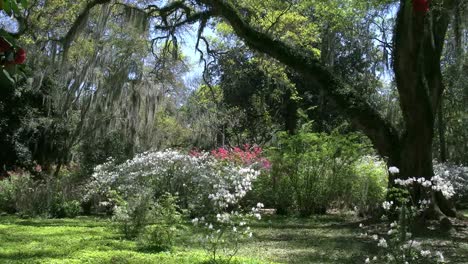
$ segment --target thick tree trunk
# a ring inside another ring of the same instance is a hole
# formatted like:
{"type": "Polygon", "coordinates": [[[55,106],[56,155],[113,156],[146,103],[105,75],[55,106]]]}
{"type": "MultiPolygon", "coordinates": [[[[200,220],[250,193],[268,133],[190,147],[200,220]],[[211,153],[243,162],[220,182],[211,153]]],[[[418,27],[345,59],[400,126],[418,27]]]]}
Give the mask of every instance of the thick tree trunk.
{"type": "MultiPolygon", "coordinates": [[[[433,171],[432,154],[432,137],[424,137],[415,135],[411,136],[405,136],[400,147],[401,151],[398,157],[394,157],[392,160],[396,162],[391,165],[397,166],[400,170],[400,173],[396,175],[391,175],[389,181],[389,186],[392,187],[395,177],[406,179],[407,178],[414,177],[418,178],[422,177],[429,179],[434,175],[433,171]]],[[[416,188],[412,194],[414,202],[425,199],[433,200],[429,209],[424,216],[429,219],[442,220],[445,216],[456,217],[456,211],[452,202],[443,196],[441,192],[437,192],[428,198],[426,193],[422,192],[422,189],[416,188]]]]}
{"type": "MultiPolygon", "coordinates": [[[[434,175],[432,164],[432,147],[434,132],[435,116],[440,104],[442,93],[444,88],[442,80],[440,61],[449,19],[450,1],[446,1],[440,9],[432,8],[429,13],[415,11],[412,7],[411,1],[401,0],[400,9],[397,15],[394,37],[394,72],[400,99],[400,103],[405,123],[405,132],[401,139],[399,156],[394,158],[396,166],[400,167],[400,178],[417,177],[423,177],[428,180],[434,175]]],[[[452,204],[439,193],[430,198],[433,200],[433,211],[436,215],[440,212],[448,216],[455,216],[455,211],[452,204]]],[[[417,201],[422,198],[420,190],[416,190],[412,197],[417,201]]]]}

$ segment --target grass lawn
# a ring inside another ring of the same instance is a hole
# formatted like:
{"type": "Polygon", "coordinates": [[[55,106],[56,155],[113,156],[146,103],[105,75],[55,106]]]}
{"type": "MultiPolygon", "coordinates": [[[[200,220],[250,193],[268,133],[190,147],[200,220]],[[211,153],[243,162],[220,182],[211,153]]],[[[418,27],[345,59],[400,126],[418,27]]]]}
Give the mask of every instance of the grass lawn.
{"type": "MultiPolygon", "coordinates": [[[[109,220],[86,217],[74,219],[20,219],[13,216],[0,217],[0,263],[178,263],[206,263],[209,259],[198,243],[194,242],[193,235],[188,235],[185,243],[180,243],[173,253],[150,253],[138,251],[135,241],[124,240],[115,230],[111,228],[109,220]]],[[[361,231],[358,227],[359,223],[347,217],[337,216],[318,216],[306,219],[277,217],[263,220],[253,224],[254,238],[242,244],[236,262],[241,263],[362,263],[365,257],[374,253],[377,249],[373,241],[358,237],[361,231]]],[[[456,233],[448,235],[435,234],[426,234],[426,241],[445,252],[448,259],[455,263],[468,263],[468,228],[464,225],[458,225],[456,233]]]]}
{"type": "Polygon", "coordinates": [[[361,231],[358,227],[359,223],[346,217],[330,215],[307,218],[283,218],[277,217],[270,219],[265,219],[253,225],[255,238],[247,243],[241,248],[240,253],[244,255],[253,256],[263,256],[270,260],[284,263],[363,263],[366,255],[376,251],[376,247],[372,242],[358,237],[361,231]]]}
{"type": "MultiPolygon", "coordinates": [[[[206,263],[209,259],[202,249],[179,249],[172,253],[147,253],[138,251],[135,242],[121,239],[119,235],[110,227],[110,222],[106,220],[93,218],[63,219],[38,219],[24,220],[12,217],[0,217],[0,263],[103,263],[159,263],[163,264],[206,263]]],[[[240,258],[238,263],[265,263],[254,259],[240,258]]]]}

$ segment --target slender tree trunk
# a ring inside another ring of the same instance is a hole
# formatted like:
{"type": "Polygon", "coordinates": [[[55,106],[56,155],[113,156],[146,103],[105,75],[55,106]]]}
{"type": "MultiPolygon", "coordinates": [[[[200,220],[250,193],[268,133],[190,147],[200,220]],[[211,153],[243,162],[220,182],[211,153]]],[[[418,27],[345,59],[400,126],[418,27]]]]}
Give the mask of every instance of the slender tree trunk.
{"type": "Polygon", "coordinates": [[[289,133],[287,134],[293,135],[296,133],[297,123],[297,103],[291,98],[292,94],[290,90],[288,89],[285,94],[284,97],[285,106],[283,116],[284,116],[284,120],[285,130],[289,133]]]}
{"type": "Polygon", "coordinates": [[[439,157],[441,162],[446,162],[447,160],[446,146],[445,133],[445,127],[443,115],[443,100],[441,100],[438,111],[438,126],[439,146],[439,152],[440,156],[439,157]]]}

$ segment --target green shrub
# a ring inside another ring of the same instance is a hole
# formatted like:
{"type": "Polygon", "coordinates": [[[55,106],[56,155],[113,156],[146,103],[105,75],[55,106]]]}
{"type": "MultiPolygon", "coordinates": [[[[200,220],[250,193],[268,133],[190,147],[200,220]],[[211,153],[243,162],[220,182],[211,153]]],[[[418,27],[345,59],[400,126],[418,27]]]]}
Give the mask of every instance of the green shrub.
{"type": "Polygon", "coordinates": [[[353,164],[353,172],[356,178],[353,182],[353,186],[351,199],[358,210],[360,214],[369,214],[378,210],[379,207],[385,199],[388,182],[388,178],[387,169],[385,163],[376,156],[364,156],[353,164]]]}
{"type": "Polygon", "coordinates": [[[182,222],[182,215],[179,211],[179,207],[177,205],[177,198],[168,193],[166,193],[158,200],[154,207],[150,212],[150,218],[153,222],[153,224],[146,227],[143,233],[140,234],[138,241],[139,248],[144,250],[161,251],[166,251],[171,250],[174,245],[174,240],[179,232],[182,222]]]}
{"type": "Polygon", "coordinates": [[[0,180],[0,213],[10,213],[8,214],[15,213],[15,210],[16,212],[14,197],[15,189],[10,179],[6,178],[8,179],[0,180]]]}
{"type": "Polygon", "coordinates": [[[149,213],[151,206],[151,200],[149,195],[145,194],[143,194],[133,197],[127,201],[121,201],[119,205],[115,206],[114,215],[112,219],[120,231],[125,237],[129,239],[136,238],[150,222],[149,217],[149,213]]]}
{"type": "Polygon", "coordinates": [[[356,206],[369,208],[383,197],[386,185],[382,178],[386,176],[385,168],[363,160],[362,156],[372,152],[364,137],[358,134],[341,135],[337,133],[332,134],[300,132],[296,135],[290,135],[280,132],[274,145],[270,150],[270,159],[273,163],[270,178],[273,194],[266,193],[265,196],[274,197],[274,205],[279,213],[284,213],[293,210],[298,212],[303,216],[325,213],[328,208],[351,208],[356,206]]]}
{"type": "Polygon", "coordinates": [[[74,217],[81,211],[80,203],[76,200],[81,198],[80,188],[76,186],[71,178],[73,176],[65,170],[57,178],[45,176],[45,179],[35,180],[29,173],[23,172],[11,172],[9,177],[0,181],[0,211],[8,213],[16,213],[24,217],[42,216],[59,218],[64,217],[74,217]]]}
{"type": "Polygon", "coordinates": [[[24,217],[30,217],[42,214],[42,213],[47,212],[47,188],[45,183],[33,180],[30,174],[26,173],[12,173],[5,181],[9,181],[12,186],[12,199],[10,202],[13,204],[15,212],[24,217]]]}
{"type": "Polygon", "coordinates": [[[71,200],[73,201],[67,201],[63,203],[63,206],[65,217],[72,218],[78,216],[81,210],[80,202],[76,200],[71,200]]]}
{"type": "Polygon", "coordinates": [[[137,238],[138,247],[143,250],[162,251],[171,250],[174,244],[174,240],[182,223],[182,215],[177,204],[177,197],[167,193],[159,198],[155,203],[151,196],[143,194],[135,197],[128,201],[123,201],[121,205],[117,206],[114,213],[113,220],[119,230],[126,238],[131,239],[137,238]]]}

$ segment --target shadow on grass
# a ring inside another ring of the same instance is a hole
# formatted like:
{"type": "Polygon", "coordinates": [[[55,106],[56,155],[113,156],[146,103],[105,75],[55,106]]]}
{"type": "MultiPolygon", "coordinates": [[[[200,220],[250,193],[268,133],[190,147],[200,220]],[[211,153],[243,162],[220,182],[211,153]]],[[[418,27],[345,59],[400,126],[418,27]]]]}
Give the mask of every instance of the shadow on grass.
{"type": "Polygon", "coordinates": [[[38,259],[45,258],[59,258],[65,256],[65,254],[58,253],[52,250],[42,250],[38,251],[19,252],[7,253],[1,253],[0,251],[0,263],[9,263],[13,262],[27,263],[27,260],[31,260],[33,259],[37,261],[38,259]]]}
{"type": "Polygon", "coordinates": [[[367,256],[374,255],[377,251],[377,246],[371,241],[365,239],[359,238],[359,222],[354,219],[348,219],[342,216],[329,215],[309,218],[296,218],[270,217],[251,225],[255,234],[255,239],[252,241],[248,241],[242,246],[241,253],[248,255],[256,255],[265,259],[277,261],[284,263],[363,263],[367,256]],[[253,251],[258,248],[257,252],[253,251]]]}
{"type": "Polygon", "coordinates": [[[108,219],[94,219],[90,218],[76,219],[20,219],[20,220],[10,217],[0,217],[0,224],[12,224],[20,226],[43,227],[81,227],[88,228],[101,227],[105,227],[109,225],[108,219]]]}

